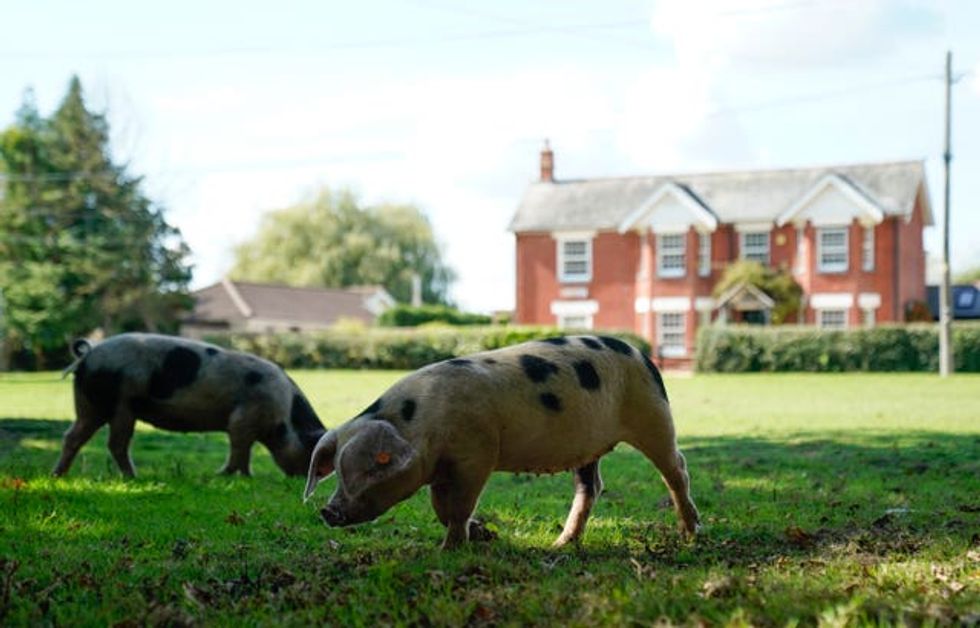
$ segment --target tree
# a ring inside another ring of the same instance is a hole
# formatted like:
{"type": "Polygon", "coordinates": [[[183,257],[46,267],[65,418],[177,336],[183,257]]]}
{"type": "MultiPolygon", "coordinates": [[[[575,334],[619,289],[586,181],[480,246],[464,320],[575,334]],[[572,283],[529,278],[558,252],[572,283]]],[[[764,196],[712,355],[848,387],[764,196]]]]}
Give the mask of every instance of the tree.
{"type": "Polygon", "coordinates": [[[29,91],[12,125],[0,133],[0,179],[6,179],[0,203],[0,285],[6,302],[7,324],[15,343],[37,354],[64,346],[69,339],[100,326],[106,334],[135,329],[174,330],[180,310],[190,305],[187,289],[191,271],[185,260],[189,252],[178,231],[165,221],[162,210],[141,192],[141,178],[128,174],[125,166],[114,163],[109,150],[109,125],[104,115],[87,109],[80,81],[74,76],[64,99],[49,119],[40,116],[29,91]]]}
{"type": "Polygon", "coordinates": [[[358,285],[381,285],[399,301],[410,301],[413,275],[417,273],[421,277],[423,301],[430,303],[447,303],[449,286],[454,277],[453,271],[444,264],[429,221],[419,209],[410,205],[387,204],[363,208],[350,190],[332,191],[324,187],[306,201],[264,215],[256,236],[235,248],[231,276],[236,279],[308,286],[343,287],[358,285]]]}
{"type": "Polygon", "coordinates": [[[785,322],[801,308],[802,289],[787,270],[763,266],[760,262],[744,260],[728,265],[714,288],[714,296],[718,297],[736,285],[743,283],[750,284],[762,290],[775,302],[771,316],[772,323],[777,324],[785,322]]]}
{"type": "Polygon", "coordinates": [[[980,266],[974,266],[974,267],[966,269],[956,274],[953,280],[953,283],[960,284],[971,284],[980,282],[980,266]]]}

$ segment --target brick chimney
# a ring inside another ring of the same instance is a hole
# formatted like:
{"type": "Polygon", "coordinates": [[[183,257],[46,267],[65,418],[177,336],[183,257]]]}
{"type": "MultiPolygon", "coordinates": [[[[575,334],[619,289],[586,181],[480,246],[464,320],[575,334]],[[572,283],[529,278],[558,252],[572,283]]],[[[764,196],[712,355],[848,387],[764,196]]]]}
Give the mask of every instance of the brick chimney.
{"type": "Polygon", "coordinates": [[[554,156],[549,143],[548,139],[545,139],[543,147],[540,154],[540,182],[554,182],[554,156]]]}

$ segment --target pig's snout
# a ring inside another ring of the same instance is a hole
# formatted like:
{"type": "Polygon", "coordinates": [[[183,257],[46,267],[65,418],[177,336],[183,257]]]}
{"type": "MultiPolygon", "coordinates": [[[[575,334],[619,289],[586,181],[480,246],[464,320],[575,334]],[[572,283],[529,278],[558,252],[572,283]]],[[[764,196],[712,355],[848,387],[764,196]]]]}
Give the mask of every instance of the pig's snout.
{"type": "Polygon", "coordinates": [[[347,518],[343,512],[340,509],[333,505],[328,505],[319,511],[322,518],[326,524],[332,527],[338,527],[346,525],[348,523],[347,518]]]}

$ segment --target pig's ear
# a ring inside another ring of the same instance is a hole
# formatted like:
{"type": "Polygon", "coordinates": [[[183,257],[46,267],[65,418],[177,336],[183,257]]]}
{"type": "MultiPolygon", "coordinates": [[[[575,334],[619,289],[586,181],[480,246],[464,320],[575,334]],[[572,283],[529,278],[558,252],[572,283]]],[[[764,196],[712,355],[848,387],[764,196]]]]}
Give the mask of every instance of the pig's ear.
{"type": "Polygon", "coordinates": [[[418,455],[417,450],[387,421],[373,421],[361,430],[342,450],[339,457],[340,473],[348,492],[355,493],[374,483],[387,480],[403,472],[414,463],[418,455]]]}
{"type": "Polygon", "coordinates": [[[330,476],[334,471],[334,461],[337,445],[337,436],[334,430],[330,430],[321,437],[314,449],[311,458],[306,487],[304,493],[304,503],[311,496],[319,482],[330,476]]]}

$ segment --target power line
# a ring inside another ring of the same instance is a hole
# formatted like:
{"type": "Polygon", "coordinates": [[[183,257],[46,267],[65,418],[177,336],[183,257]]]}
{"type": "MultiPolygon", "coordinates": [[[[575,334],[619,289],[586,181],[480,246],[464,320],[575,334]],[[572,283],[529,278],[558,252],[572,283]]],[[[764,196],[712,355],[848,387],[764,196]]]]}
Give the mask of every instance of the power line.
{"type": "Polygon", "coordinates": [[[383,48],[396,48],[421,45],[438,45],[480,40],[499,39],[554,33],[569,33],[630,28],[650,23],[648,18],[595,24],[539,25],[524,24],[524,28],[517,29],[482,31],[446,35],[437,37],[398,38],[327,43],[314,47],[279,48],[267,47],[232,47],[193,51],[127,50],[82,52],[72,51],[0,51],[0,58],[59,58],[67,56],[74,58],[170,58],[185,57],[189,58],[263,54],[313,54],[344,50],[383,48]]]}
{"type": "Polygon", "coordinates": [[[942,75],[934,74],[925,74],[920,75],[850,86],[838,89],[786,97],[757,103],[720,108],[707,113],[705,117],[715,117],[724,115],[757,111],[766,109],[814,102],[852,95],[884,88],[942,79],[942,75]]]}
{"type": "MultiPolygon", "coordinates": [[[[209,174],[263,170],[290,169],[326,164],[345,164],[362,162],[373,163],[383,161],[405,159],[405,154],[399,151],[382,151],[373,153],[335,155],[289,160],[219,164],[190,168],[162,169],[130,177],[137,179],[150,175],[156,176],[209,174]]],[[[707,112],[704,118],[713,118],[806,104],[845,97],[886,88],[943,79],[939,74],[922,74],[874,82],[857,84],[835,89],[777,98],[760,102],[719,108],[707,112]]],[[[68,171],[33,175],[0,173],[0,181],[29,182],[62,182],[88,179],[106,176],[121,176],[120,172],[104,171],[68,171]]],[[[527,137],[514,140],[520,142],[541,141],[538,137],[527,137]]],[[[614,133],[615,129],[595,129],[592,133],[614,133]]]]}

